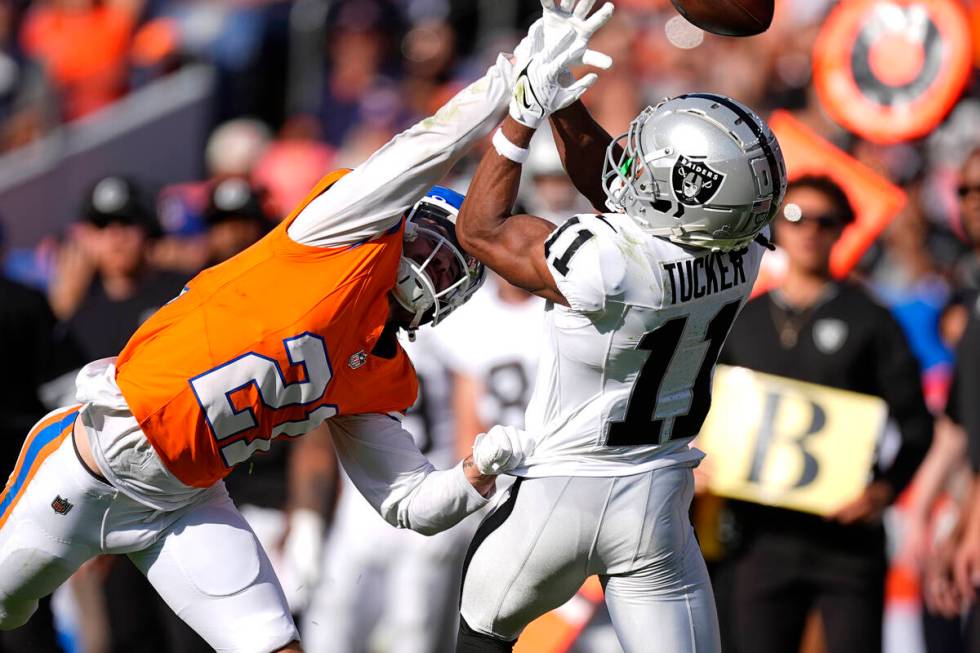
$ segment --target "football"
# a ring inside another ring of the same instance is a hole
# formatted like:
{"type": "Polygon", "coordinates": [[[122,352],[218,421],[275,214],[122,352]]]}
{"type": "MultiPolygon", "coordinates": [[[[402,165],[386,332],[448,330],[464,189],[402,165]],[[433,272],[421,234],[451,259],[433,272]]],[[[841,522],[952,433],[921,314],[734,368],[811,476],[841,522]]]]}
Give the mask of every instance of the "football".
{"type": "Polygon", "coordinates": [[[763,32],[770,26],[774,13],[774,0],[671,0],[674,6],[680,14],[690,22],[703,30],[717,34],[729,36],[752,36],[763,32]]]}

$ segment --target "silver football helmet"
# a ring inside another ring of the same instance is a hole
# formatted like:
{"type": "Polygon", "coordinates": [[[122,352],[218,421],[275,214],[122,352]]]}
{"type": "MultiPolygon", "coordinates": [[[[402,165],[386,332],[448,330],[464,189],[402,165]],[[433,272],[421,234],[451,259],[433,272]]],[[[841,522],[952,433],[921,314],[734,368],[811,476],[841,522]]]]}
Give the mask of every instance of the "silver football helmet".
{"type": "Polygon", "coordinates": [[[699,92],[665,100],[655,107],[648,107],[631,122],[629,131],[613,141],[607,150],[603,173],[603,183],[609,209],[627,214],[649,233],[686,245],[724,251],[742,248],[752,242],[776,214],[785,193],[787,181],[786,166],[777,140],[765,122],[743,104],[723,96],[699,92]],[[622,144],[622,153],[617,152],[617,144],[622,144]]]}

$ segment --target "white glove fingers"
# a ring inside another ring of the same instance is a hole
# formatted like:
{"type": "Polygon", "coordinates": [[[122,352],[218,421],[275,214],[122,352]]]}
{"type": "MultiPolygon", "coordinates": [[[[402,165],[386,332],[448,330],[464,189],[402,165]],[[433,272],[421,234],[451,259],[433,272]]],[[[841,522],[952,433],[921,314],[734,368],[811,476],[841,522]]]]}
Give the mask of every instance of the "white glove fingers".
{"type": "Polygon", "coordinates": [[[542,9],[547,11],[556,9],[555,8],[554,0],[541,0],[542,9]]]}
{"type": "Polygon", "coordinates": [[[566,30],[556,42],[552,44],[544,54],[544,60],[548,62],[563,61],[562,65],[569,60],[569,55],[574,53],[579,48],[570,48],[576,38],[576,33],[572,30],[566,30]]]}
{"type": "Polygon", "coordinates": [[[562,70],[572,65],[576,65],[581,59],[583,55],[583,48],[575,48],[573,49],[568,49],[558,54],[553,60],[549,61],[543,69],[544,75],[550,79],[558,79],[562,70]]]}
{"type": "Polygon", "coordinates": [[[589,73],[568,87],[566,88],[570,92],[577,93],[579,96],[595,84],[598,79],[598,75],[595,73],[589,73]]]}
{"type": "Polygon", "coordinates": [[[533,23],[529,31],[531,50],[531,54],[539,51],[544,47],[545,39],[544,20],[540,18],[533,23]]]}
{"type": "Polygon", "coordinates": [[[570,97],[570,99],[565,106],[571,104],[579,99],[598,79],[598,75],[594,73],[590,73],[567,88],[566,90],[570,97]]]}
{"type": "Polygon", "coordinates": [[[527,58],[540,48],[543,41],[543,35],[544,23],[543,19],[539,18],[530,26],[527,33],[515,49],[515,56],[527,58]]]}
{"type": "Polygon", "coordinates": [[[576,17],[580,19],[586,19],[596,0],[579,0],[578,4],[575,7],[573,14],[576,17]]]}
{"type": "Polygon", "coordinates": [[[524,432],[512,427],[506,427],[498,425],[493,427],[487,432],[477,436],[472,449],[474,463],[481,472],[487,474],[496,474],[509,471],[522,464],[525,457],[533,451],[535,445],[524,432]]]}
{"type": "Polygon", "coordinates": [[[582,64],[605,70],[607,70],[612,67],[613,61],[611,57],[601,52],[587,49],[582,56],[582,64]]]}
{"type": "Polygon", "coordinates": [[[585,19],[583,23],[585,32],[588,36],[592,35],[610,20],[614,12],[614,7],[611,3],[607,2],[589,18],[585,19]]]}
{"type": "Polygon", "coordinates": [[[562,12],[567,14],[571,14],[575,5],[575,0],[560,0],[560,8],[562,12]]]}

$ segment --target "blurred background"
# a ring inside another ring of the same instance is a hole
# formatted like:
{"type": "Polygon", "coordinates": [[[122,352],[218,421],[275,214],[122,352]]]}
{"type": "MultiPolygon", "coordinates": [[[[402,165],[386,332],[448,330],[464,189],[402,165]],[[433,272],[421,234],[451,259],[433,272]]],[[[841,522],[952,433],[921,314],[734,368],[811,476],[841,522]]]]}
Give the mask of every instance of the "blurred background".
{"type": "MultiPolygon", "coordinates": [[[[516,42],[540,11],[539,0],[1,0],[0,10],[0,357],[24,373],[0,378],[0,470],[12,467],[25,433],[48,407],[72,401],[74,371],[89,360],[117,354],[134,329],[197,272],[248,247],[288,214],[323,173],[356,165],[398,132],[429,114],[516,42]]],[[[596,119],[615,136],[644,106],[688,91],[726,94],[781,122],[791,171],[828,174],[843,185],[859,217],[835,271],[865,286],[897,319],[923,373],[918,381],[937,420],[942,416],[955,365],[954,353],[980,288],[980,92],[980,3],[975,0],[778,0],[774,24],[764,35],[739,40],[706,34],[684,22],[667,0],[616,0],[617,14],[591,45],[616,61],[584,100],[596,119]]],[[[320,576],[287,585],[312,651],[444,651],[452,633],[461,558],[477,520],[435,545],[389,539],[328,466],[334,493],[323,507],[326,535],[320,576]]],[[[459,315],[412,346],[424,385],[411,425],[424,450],[450,464],[478,432],[495,423],[521,424],[533,380],[542,302],[494,279],[459,315]]],[[[200,647],[149,591],[127,561],[104,559],[87,566],[24,631],[0,639],[0,651],[192,651],[200,647]]],[[[971,474],[958,435],[938,481],[917,497],[915,482],[885,513],[889,570],[884,592],[884,647],[889,653],[967,650],[959,624],[950,626],[953,639],[931,644],[919,579],[960,509],[971,474]]],[[[264,542],[287,569],[297,548],[288,546],[291,454],[279,448],[228,482],[264,542]]],[[[525,210],[558,221],[589,208],[568,183],[548,134],[539,135],[525,170],[520,199],[525,210]]],[[[539,653],[620,651],[593,589],[587,586],[564,613],[549,616],[539,653]]],[[[722,568],[738,546],[722,508],[701,519],[707,555],[722,568]]],[[[802,646],[808,651],[828,650],[815,612],[802,646]]],[[[463,192],[481,151],[462,162],[448,182],[463,192]]],[[[766,284],[779,284],[779,254],[767,266],[766,284]]]]}

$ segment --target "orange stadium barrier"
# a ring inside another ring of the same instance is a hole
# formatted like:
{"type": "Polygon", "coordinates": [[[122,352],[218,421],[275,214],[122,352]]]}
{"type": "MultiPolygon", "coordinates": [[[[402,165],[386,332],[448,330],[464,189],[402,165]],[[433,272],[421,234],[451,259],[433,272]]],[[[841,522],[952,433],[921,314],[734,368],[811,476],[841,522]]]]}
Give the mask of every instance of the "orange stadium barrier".
{"type": "MultiPolygon", "coordinates": [[[[779,110],[771,115],[769,123],[778,139],[784,155],[791,180],[804,175],[826,175],[841,185],[853,204],[856,215],[856,221],[847,228],[832,253],[831,264],[834,276],[844,278],[853,268],[882,231],[904,206],[907,200],[906,194],[897,186],[825,139],[787,112],[779,110]]],[[[771,287],[778,281],[780,270],[767,255],[754,292],[759,293],[771,287]]]]}
{"type": "Polygon", "coordinates": [[[853,0],[839,4],[829,15],[814,46],[813,61],[814,85],[822,104],[836,122],[866,139],[878,143],[894,143],[924,136],[937,127],[957,102],[968,82],[972,63],[970,20],[962,4],[955,0],[853,0]]]}

